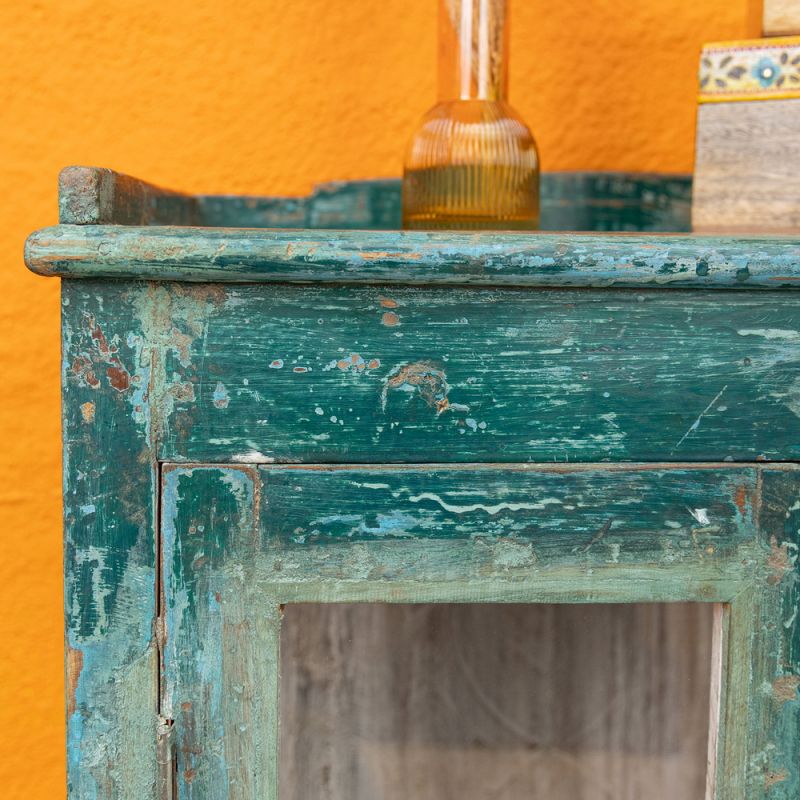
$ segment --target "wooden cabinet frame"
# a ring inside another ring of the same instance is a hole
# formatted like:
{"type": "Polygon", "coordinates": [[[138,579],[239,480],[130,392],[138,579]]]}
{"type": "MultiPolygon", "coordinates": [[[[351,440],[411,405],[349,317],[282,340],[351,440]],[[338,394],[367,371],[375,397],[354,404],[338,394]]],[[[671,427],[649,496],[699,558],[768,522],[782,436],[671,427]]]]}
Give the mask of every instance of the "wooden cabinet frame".
{"type": "MultiPolygon", "coordinates": [[[[258,212],[263,225],[314,213],[339,223],[356,207],[378,226],[392,221],[397,184],[336,187],[310,201],[185,198],[106,171],[71,169],[62,177],[61,225],[32,234],[25,249],[32,270],[62,276],[66,662],[69,790],[72,798],[277,797],[278,653],[281,604],[295,602],[655,602],[684,600],[717,604],[709,797],[718,800],[793,800],[800,791],[800,634],[797,555],[800,544],[800,475],[795,466],[800,439],[800,313],[792,291],[800,277],[800,251],[795,240],[663,236],[349,233],[218,228],[213,225],[258,212]],[[477,383],[459,376],[459,364],[484,362],[483,335],[510,318],[541,351],[547,344],[523,319],[531,307],[544,319],[552,302],[584,339],[577,381],[596,382],[594,394],[561,387],[583,429],[570,438],[556,415],[545,417],[543,378],[516,370],[509,347],[477,383]],[[349,323],[358,342],[368,315],[374,341],[390,351],[328,353],[324,362],[267,360],[267,345],[293,333],[333,343],[349,323]],[[353,521],[358,535],[307,524],[338,496],[352,518],[389,510],[391,489],[354,490],[353,481],[395,487],[406,517],[377,534],[374,523],[353,521]],[[322,404],[302,410],[294,381],[311,375],[320,398],[350,386],[354,416],[341,424],[322,404]],[[442,323],[447,302],[460,320],[469,308],[481,337],[458,328],[449,360],[431,357],[432,325],[442,323]],[[533,506],[542,485],[555,492],[593,492],[592,509],[561,517],[533,506]],[[548,436],[527,432],[507,406],[482,404],[488,386],[509,392],[526,411],[541,409],[548,436]],[[435,488],[455,478],[486,495],[467,509],[453,507],[435,488]],[[646,502],[619,526],[614,504],[630,484],[646,502]],[[212,540],[194,523],[210,500],[226,509],[212,540]],[[638,349],[623,351],[603,337],[627,316],[638,349]],[[270,423],[259,430],[257,410],[267,385],[280,387],[270,423]],[[504,502],[513,530],[479,532],[504,502]],[[646,391],[613,371],[639,365],[652,380],[646,391]],[[612,418],[624,435],[590,427],[592,408],[612,418]],[[376,429],[386,412],[414,422],[403,441],[390,421],[376,429]],[[253,357],[211,359],[252,338],[253,357]],[[288,502],[295,486],[322,487],[302,503],[288,502]],[[686,341],[668,338],[680,306],[686,341]],[[193,700],[201,665],[207,679],[202,702],[193,700]],[[266,384],[247,383],[252,358],[266,384]],[[334,335],[315,326],[330,310],[334,335]],[[599,375],[620,394],[604,399],[599,375]],[[335,427],[319,439],[317,416],[335,427]],[[243,329],[243,309],[262,322],[243,329]],[[479,440],[480,422],[498,433],[479,440]],[[194,749],[192,736],[216,744],[194,749]],[[170,221],[207,227],[161,227],[170,221]],[[565,450],[579,465],[560,464],[565,450]]],[[[644,229],[674,220],[677,190],[666,182],[655,208],[645,213],[640,182],[603,182],[603,214],[614,191],[644,229]]],[[[591,216],[591,199],[575,213],[591,216]]]]}

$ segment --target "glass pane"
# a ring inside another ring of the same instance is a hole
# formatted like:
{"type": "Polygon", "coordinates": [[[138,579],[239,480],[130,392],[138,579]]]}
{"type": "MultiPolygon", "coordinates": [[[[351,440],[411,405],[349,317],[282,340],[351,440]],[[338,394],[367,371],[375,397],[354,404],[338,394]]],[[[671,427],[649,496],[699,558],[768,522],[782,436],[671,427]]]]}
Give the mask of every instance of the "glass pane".
{"type": "Polygon", "coordinates": [[[707,754],[713,606],[700,604],[582,605],[294,605],[286,607],[282,636],[280,800],[703,800],[707,754]]]}

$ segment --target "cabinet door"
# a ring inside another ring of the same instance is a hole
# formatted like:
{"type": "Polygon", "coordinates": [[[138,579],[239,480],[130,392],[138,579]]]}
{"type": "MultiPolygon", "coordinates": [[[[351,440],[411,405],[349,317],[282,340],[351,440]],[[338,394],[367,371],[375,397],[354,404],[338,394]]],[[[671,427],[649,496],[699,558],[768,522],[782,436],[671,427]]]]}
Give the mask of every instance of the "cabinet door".
{"type": "MultiPolygon", "coordinates": [[[[559,632],[564,661],[539,679],[563,695],[565,675],[595,672],[608,660],[605,683],[584,682],[602,689],[617,677],[620,698],[638,693],[651,704],[653,730],[643,732],[642,756],[653,755],[645,744],[676,731],[674,694],[659,690],[653,654],[681,650],[669,664],[708,665],[692,695],[684,692],[679,707],[700,703],[710,716],[708,798],[793,798],[797,776],[798,653],[795,606],[795,572],[800,484],[793,468],[718,465],[549,467],[536,465],[392,466],[353,467],[165,464],[161,473],[162,716],[171,721],[175,744],[177,796],[183,798],[278,798],[281,618],[287,610],[285,640],[293,672],[284,681],[283,713],[290,742],[282,748],[280,798],[297,797],[297,783],[327,766],[317,762],[325,748],[306,737],[322,701],[341,703],[342,720],[360,689],[391,673],[391,643],[362,638],[377,614],[392,614],[399,641],[415,643],[405,630],[424,614],[472,620],[458,641],[471,645],[485,671],[492,655],[473,646],[477,636],[500,647],[497,625],[523,626],[524,603],[559,632]],[[605,606],[596,621],[626,646],[651,640],[654,648],[627,665],[615,661],[603,635],[567,621],[584,604],[672,604],[664,609],[631,605],[619,610],[627,624],[605,606]],[[482,604],[470,610],[419,610],[429,604],[482,604]],[[499,619],[491,603],[512,604],[499,619]],[[336,660],[345,650],[361,657],[336,660]]],[[[345,725],[328,738],[352,756],[347,764],[330,749],[325,797],[335,799],[368,757],[387,760],[385,744],[362,757],[345,748],[349,727],[345,725]]],[[[624,717],[596,726],[596,760],[631,741],[632,720],[624,717]]],[[[598,779],[570,797],[647,796],[648,785],[630,786],[630,772],[603,789],[598,779]]],[[[440,731],[425,747],[453,749],[453,731],[440,731]]],[[[395,770],[413,769],[412,748],[400,741],[404,756],[394,758],[395,770]]],[[[522,656],[512,648],[502,663],[510,676],[522,656]]],[[[560,699],[564,706],[592,699],[578,690],[560,699]]],[[[494,705],[477,680],[475,688],[484,713],[494,705]]],[[[421,772],[407,791],[424,798],[421,772]]],[[[403,712],[378,708],[361,712],[396,718],[403,712]]],[[[706,748],[703,730],[686,749],[706,748]]],[[[409,698],[374,692],[403,706],[409,698]]],[[[612,714],[597,697],[597,715],[612,714]]],[[[553,769],[552,759],[540,759],[540,769],[553,769]]],[[[426,652],[423,628],[418,653],[426,652]]],[[[700,785],[696,774],[684,785],[700,785]]]]}

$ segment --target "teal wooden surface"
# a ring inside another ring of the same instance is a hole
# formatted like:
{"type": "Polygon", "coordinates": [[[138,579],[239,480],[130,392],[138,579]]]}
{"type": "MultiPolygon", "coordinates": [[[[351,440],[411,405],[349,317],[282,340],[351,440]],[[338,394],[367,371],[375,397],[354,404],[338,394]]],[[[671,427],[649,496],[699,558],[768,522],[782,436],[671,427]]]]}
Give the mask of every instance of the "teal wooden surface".
{"type": "Polygon", "coordinates": [[[792,800],[800,796],[800,621],[800,573],[798,559],[800,548],[800,473],[793,470],[781,472],[765,471],[762,492],[762,549],[769,552],[767,566],[754,592],[753,615],[746,623],[753,639],[748,649],[750,654],[747,757],[748,771],[744,796],[774,800],[792,800]]]}
{"type": "Polygon", "coordinates": [[[751,582],[740,591],[725,608],[722,623],[722,698],[710,797],[721,800],[794,800],[800,791],[800,669],[798,605],[798,550],[800,542],[800,473],[795,468],[779,470],[764,470],[760,493],[759,527],[761,559],[759,567],[753,571],[751,582]]]}
{"type": "MultiPolygon", "coordinates": [[[[113,225],[64,225],[34,233],[26,248],[31,269],[63,276],[63,363],[66,667],[70,798],[170,798],[172,782],[168,739],[176,739],[178,797],[277,797],[278,606],[284,602],[646,602],[680,600],[722,603],[717,634],[718,726],[710,794],[715,800],[794,800],[800,790],[800,636],[797,630],[800,490],[794,468],[755,462],[797,460],[800,443],[799,315],[792,291],[800,277],[800,248],[796,239],[660,236],[358,233],[159,227],[223,214],[240,224],[248,204],[240,198],[184,198],[130,179],[76,173],[62,194],[64,219],[113,225]]],[[[331,187],[314,212],[320,227],[352,214],[377,226],[385,187],[331,187]]],[[[608,218],[638,192],[642,204],[660,204],[642,183],[605,187],[608,218]]],[[[273,197],[270,214],[300,213],[273,197]]],[[[604,177],[586,193],[598,199],[604,177]]]]}
{"type": "Polygon", "coordinates": [[[165,641],[161,687],[161,715],[174,720],[177,796],[189,800],[277,798],[276,750],[278,715],[278,653],[279,605],[269,598],[254,599],[245,567],[259,550],[258,472],[246,468],[226,467],[220,468],[165,469],[162,493],[163,568],[164,606],[162,617],[165,641]]]}
{"type": "MultiPolygon", "coordinates": [[[[277,620],[259,647],[248,646],[238,658],[228,658],[224,625],[254,626],[269,610],[284,602],[620,602],[689,600],[727,603],[728,615],[719,753],[710,797],[722,800],[785,800],[795,797],[799,771],[797,747],[800,673],[796,650],[796,554],[800,482],[794,469],[724,466],[621,469],[475,466],[471,467],[321,468],[260,466],[260,483],[252,467],[167,466],[163,498],[165,545],[165,607],[168,648],[166,684],[174,707],[198,709],[182,721],[178,713],[179,768],[189,771],[180,797],[218,797],[226,775],[240,765],[227,754],[277,751],[277,725],[256,689],[263,681],[269,698],[276,692],[277,620]],[[263,655],[250,675],[251,654],[263,655]]],[[[262,796],[242,782],[234,796],[246,798],[262,796]]],[[[274,761],[257,772],[275,779],[274,761]]]]}
{"type": "Polygon", "coordinates": [[[202,224],[197,201],[194,197],[164,189],[109,169],[74,166],[65,168],[59,173],[59,222],[82,225],[97,224],[152,224],[195,225],[202,224]]]}
{"type": "MultiPolygon", "coordinates": [[[[241,462],[269,459],[281,462],[657,461],[784,460],[800,456],[800,308],[791,295],[735,293],[722,305],[713,293],[589,291],[580,292],[336,287],[221,287],[202,289],[210,299],[191,320],[172,312],[161,390],[168,399],[159,456],[165,460],[241,462]]],[[[105,292],[109,304],[135,302],[136,291],[108,283],[105,292]]],[[[190,288],[162,287],[167,315],[171,298],[192,296],[190,288]]]]}
{"type": "Polygon", "coordinates": [[[103,295],[90,285],[70,282],[63,285],[62,354],[64,462],[64,598],[66,635],[67,757],[69,796],[83,800],[138,799],[155,797],[156,666],[157,650],[153,637],[156,550],[154,510],[157,499],[157,467],[148,393],[152,364],[152,345],[144,339],[133,307],[105,304],[103,295]]]}
{"type": "Polygon", "coordinates": [[[261,492],[263,559],[258,560],[258,582],[275,587],[283,600],[378,598],[439,600],[481,593],[482,599],[560,602],[614,602],[728,599],[755,564],[753,553],[757,471],[751,468],[588,468],[504,466],[422,467],[405,465],[394,468],[299,468],[263,467],[261,492]]]}
{"type": "Polygon", "coordinates": [[[800,279],[800,239],[789,237],[725,237],[654,235],[511,233],[439,233],[384,231],[307,231],[108,225],[88,226],[60,225],[36,231],[26,240],[25,259],[30,269],[39,274],[76,278],[113,278],[214,282],[355,283],[549,287],[710,288],[741,289],[745,288],[794,289],[800,279]]]}
{"type": "MultiPolygon", "coordinates": [[[[76,166],[63,169],[59,183],[59,219],[62,224],[171,224],[234,227],[368,229],[399,229],[401,225],[401,185],[398,179],[333,182],[317,186],[310,195],[297,197],[215,195],[189,195],[172,192],[108,169],[76,166]]],[[[545,173],[541,179],[541,224],[543,230],[688,231],[690,226],[691,177],[633,173],[577,173],[545,173]]]]}

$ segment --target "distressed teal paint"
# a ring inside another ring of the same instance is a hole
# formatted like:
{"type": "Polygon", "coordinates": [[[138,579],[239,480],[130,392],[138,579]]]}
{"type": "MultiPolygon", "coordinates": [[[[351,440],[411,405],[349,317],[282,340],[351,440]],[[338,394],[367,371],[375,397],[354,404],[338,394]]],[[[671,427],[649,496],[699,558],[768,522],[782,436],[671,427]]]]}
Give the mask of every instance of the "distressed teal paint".
{"type": "Polygon", "coordinates": [[[188,281],[245,282],[304,282],[504,286],[599,287],[746,288],[795,289],[800,278],[800,241],[790,237],[723,237],[651,235],[417,232],[377,231],[294,231],[218,228],[59,225],[32,233],[26,243],[25,256],[29,268],[40,274],[79,278],[100,277],[188,281]]]}
{"type": "Polygon", "coordinates": [[[752,628],[751,695],[749,730],[748,796],[760,797],[762,792],[772,800],[794,800],[800,793],[800,630],[800,472],[764,472],[762,510],[763,548],[769,548],[770,558],[757,595],[756,613],[752,628]]]}
{"type": "Polygon", "coordinates": [[[651,600],[728,598],[756,562],[754,512],[757,501],[757,476],[754,468],[627,468],[613,469],[514,465],[403,467],[302,468],[262,467],[261,506],[268,510],[261,518],[264,557],[260,561],[260,580],[295,600],[363,589],[374,583],[393,587],[372,592],[374,599],[400,598],[404,588],[415,596],[433,586],[429,596],[435,599],[445,583],[462,593],[467,585],[499,599],[509,587],[513,601],[553,595],[565,602],[629,601],[643,584],[651,600]]]}
{"type": "Polygon", "coordinates": [[[538,291],[474,289],[355,287],[221,286],[191,321],[200,334],[192,334],[185,319],[173,318],[167,325],[187,341],[185,348],[166,352],[166,372],[173,384],[187,387],[167,413],[160,457],[165,460],[210,461],[400,462],[495,461],[501,462],[782,460],[800,457],[800,308],[791,295],[732,293],[724,305],[713,292],[538,291]]]}
{"type": "MultiPolygon", "coordinates": [[[[153,799],[173,778],[168,765],[157,776],[155,736],[173,721],[178,746],[176,779],[181,798],[277,798],[278,607],[284,602],[617,602],[686,600],[725,603],[719,630],[722,685],[715,800],[794,800],[800,790],[800,634],[798,630],[798,477],[789,465],[759,466],[755,461],[797,459],[800,445],[800,320],[792,291],[800,277],[800,245],[792,238],[582,235],[414,234],[374,231],[246,230],[242,224],[301,224],[381,227],[396,214],[393,182],[324,187],[309,199],[185,197],[106,171],[76,171],[62,179],[62,223],[31,235],[26,256],[33,271],[64,276],[63,341],[64,488],[69,797],[153,799]],[[162,576],[157,575],[156,503],[162,502],[162,576]]],[[[573,176],[550,185],[575,188],[566,216],[599,229],[660,228],[670,217],[648,207],[649,178],[573,176]]],[[[680,217],[689,191],[677,178],[665,203],[680,217]]]]}
{"type": "Polygon", "coordinates": [[[727,557],[743,542],[752,541],[757,472],[752,468],[711,468],[629,469],[503,466],[456,468],[451,467],[341,468],[262,467],[263,482],[262,499],[270,511],[264,522],[270,541],[282,547],[399,540],[500,540],[523,543],[556,559],[590,563],[597,558],[609,563],[637,562],[644,557],[658,561],[670,552],[672,561],[699,559],[722,551],[727,557]]]}
{"type": "MultiPolygon", "coordinates": [[[[172,192],[108,169],[88,167],[68,167],[62,171],[59,181],[59,219],[62,224],[174,224],[231,227],[370,229],[398,229],[401,225],[401,183],[396,179],[334,182],[317,186],[311,195],[304,197],[246,197],[227,195],[189,195],[172,192]]],[[[543,230],[688,231],[690,224],[691,177],[678,175],[668,176],[631,173],[544,173],[541,180],[541,224],[543,230]]]]}
{"type": "Polygon", "coordinates": [[[174,734],[180,759],[177,776],[178,796],[190,800],[211,800],[224,797],[253,798],[268,796],[264,787],[268,781],[267,728],[258,721],[277,717],[275,702],[270,702],[269,681],[277,685],[277,671],[262,677],[265,666],[273,663],[266,647],[277,645],[267,636],[262,650],[260,622],[276,616],[277,605],[261,601],[257,607],[249,604],[246,568],[258,549],[257,473],[245,467],[166,467],[162,487],[162,519],[164,582],[164,652],[161,715],[174,720],[174,734]],[[225,571],[235,564],[233,576],[225,571]]]}
{"type": "Polygon", "coordinates": [[[64,548],[68,713],[67,727],[68,783],[71,798],[144,798],[154,793],[155,648],[151,631],[155,610],[155,537],[156,467],[152,445],[147,387],[150,381],[151,355],[131,306],[110,304],[88,284],[66,283],[62,295],[62,373],[64,453],[64,548]],[[131,768],[136,751],[141,761],[136,772],[131,768]]]}
{"type": "MultiPolygon", "coordinates": [[[[238,511],[210,538],[219,545],[233,535],[241,541],[222,559],[204,560],[197,572],[216,590],[188,605],[181,598],[183,565],[168,557],[166,607],[199,657],[176,664],[170,680],[186,674],[186,665],[206,676],[182,685],[206,698],[233,685],[229,666],[204,666],[219,656],[219,631],[210,620],[238,618],[242,611],[251,623],[281,602],[619,602],[688,600],[729,603],[733,611],[727,654],[729,661],[715,797],[726,800],[788,799],[795,796],[797,776],[798,666],[790,643],[795,635],[796,519],[800,485],[795,469],[723,466],[652,468],[441,466],[434,469],[404,465],[395,467],[327,468],[261,466],[260,491],[238,492],[238,511]],[[502,514],[505,524],[492,527],[490,518],[502,514]],[[707,508],[685,506],[703,500],[707,508]],[[253,519],[262,537],[253,537],[253,519]]],[[[228,468],[176,466],[168,467],[164,504],[168,537],[191,548],[195,521],[231,492],[228,468]]],[[[264,719],[267,743],[249,738],[245,746],[276,751],[276,722],[245,683],[236,684],[252,705],[249,717],[239,701],[216,707],[214,733],[192,748],[193,764],[210,772],[220,767],[217,759],[231,737],[241,746],[241,718],[264,719]]],[[[270,697],[276,680],[277,639],[264,648],[250,647],[269,668],[270,697]]],[[[202,779],[184,796],[213,797],[202,779]]]]}

